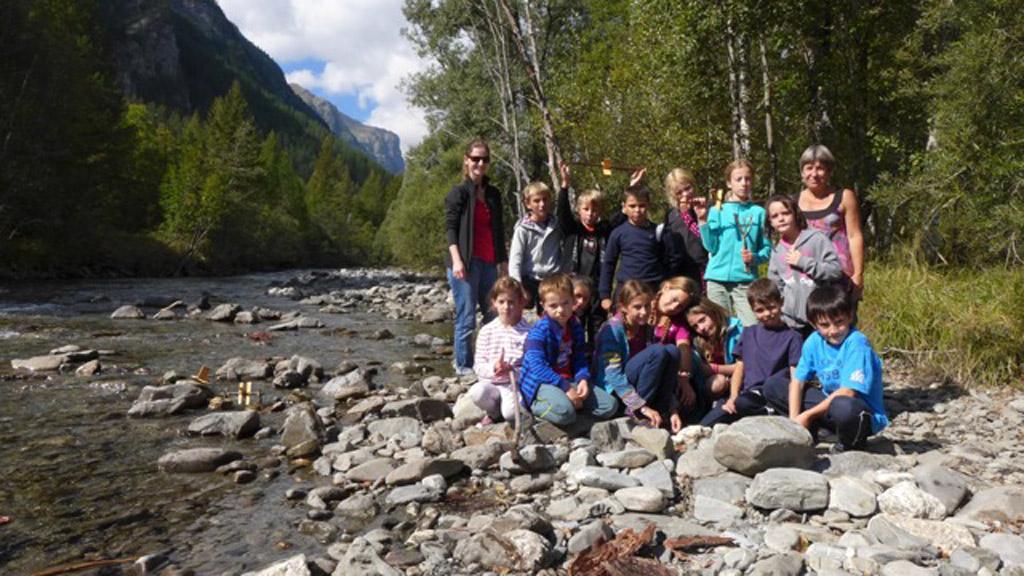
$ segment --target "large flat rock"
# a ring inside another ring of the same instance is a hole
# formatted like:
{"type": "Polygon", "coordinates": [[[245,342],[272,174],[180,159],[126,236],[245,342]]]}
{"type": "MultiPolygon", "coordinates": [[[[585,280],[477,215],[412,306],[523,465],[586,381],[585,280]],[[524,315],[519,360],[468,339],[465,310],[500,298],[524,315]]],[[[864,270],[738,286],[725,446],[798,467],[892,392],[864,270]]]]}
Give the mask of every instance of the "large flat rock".
{"type": "Polygon", "coordinates": [[[742,419],[732,425],[716,439],[713,454],[716,461],[731,470],[750,476],[771,468],[810,468],[814,461],[813,439],[808,431],[797,423],[780,416],[757,416],[742,419]]]}

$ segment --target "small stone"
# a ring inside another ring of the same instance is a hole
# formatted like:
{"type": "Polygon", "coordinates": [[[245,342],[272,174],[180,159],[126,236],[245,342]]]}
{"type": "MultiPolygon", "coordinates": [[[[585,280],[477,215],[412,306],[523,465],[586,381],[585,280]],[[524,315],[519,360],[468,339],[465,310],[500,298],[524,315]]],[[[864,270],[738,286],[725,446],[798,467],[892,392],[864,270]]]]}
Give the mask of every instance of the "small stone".
{"type": "Polygon", "coordinates": [[[745,512],[741,507],[702,495],[696,495],[693,501],[693,517],[702,522],[710,522],[724,524],[728,524],[743,517],[745,512]]]}
{"type": "Polygon", "coordinates": [[[843,476],[830,479],[830,491],[829,504],[830,508],[845,512],[855,517],[865,517],[873,515],[877,509],[877,503],[876,499],[881,490],[878,486],[859,478],[843,476]]]}
{"type": "Polygon", "coordinates": [[[803,573],[804,565],[804,561],[801,554],[795,553],[778,554],[756,562],[749,570],[748,576],[798,576],[803,573]]]}
{"type": "Polygon", "coordinates": [[[596,422],[591,426],[590,437],[595,447],[602,452],[621,450],[625,448],[626,440],[631,434],[631,429],[635,426],[635,422],[629,418],[618,418],[618,419],[596,422]]]}
{"type": "Polygon", "coordinates": [[[450,453],[451,458],[463,461],[470,469],[489,469],[497,462],[505,450],[505,446],[497,442],[491,443],[464,447],[450,453]]]}
{"type": "Polygon", "coordinates": [[[1024,487],[1016,486],[1000,486],[978,492],[971,499],[957,514],[957,518],[986,522],[998,521],[1004,523],[1009,523],[1024,517],[1024,487]]]}
{"type": "Polygon", "coordinates": [[[602,453],[597,456],[597,461],[604,466],[614,468],[626,468],[626,469],[639,468],[648,465],[656,459],[655,455],[646,449],[626,449],[621,451],[602,453]]]}
{"type": "Polygon", "coordinates": [[[258,571],[252,572],[246,572],[241,576],[311,576],[305,555],[297,555],[281,562],[276,563],[258,571]]]}
{"type": "Polygon", "coordinates": [[[914,469],[913,472],[916,483],[920,489],[941,501],[948,513],[955,511],[965,499],[968,493],[968,477],[939,464],[925,464],[914,469]]]}
{"type": "Polygon", "coordinates": [[[1024,565],[1024,538],[1018,535],[1005,533],[990,533],[983,536],[979,542],[979,547],[985,549],[998,555],[1002,562],[1007,566],[1024,565]]]}
{"type": "Polygon", "coordinates": [[[338,401],[342,401],[351,398],[359,398],[367,395],[370,391],[370,378],[368,374],[360,370],[354,370],[340,376],[333,378],[324,384],[318,393],[322,396],[338,401]]]}
{"type": "Polygon", "coordinates": [[[638,426],[633,428],[630,432],[630,439],[641,447],[654,455],[656,459],[661,460],[669,459],[673,458],[675,451],[669,432],[665,429],[642,426],[638,426]]]}
{"type": "Polygon", "coordinates": [[[729,470],[713,457],[713,443],[706,441],[700,444],[697,448],[688,450],[679,456],[676,465],[676,474],[681,477],[686,477],[695,479],[721,475],[729,470]]]}
{"type": "Polygon", "coordinates": [[[231,322],[235,316],[241,309],[237,304],[225,303],[217,306],[206,314],[206,319],[210,321],[221,322],[231,322]]]}
{"type": "Polygon", "coordinates": [[[11,365],[13,369],[25,369],[33,372],[50,371],[56,371],[69,361],[67,355],[47,355],[33,357],[26,359],[15,359],[11,360],[11,365]]]}
{"type": "Polygon", "coordinates": [[[403,486],[396,488],[389,492],[385,499],[385,503],[389,506],[396,506],[413,502],[429,502],[439,500],[444,492],[422,484],[415,484],[413,485],[403,486]]]}
{"type": "Polygon", "coordinates": [[[786,526],[770,525],[766,531],[764,537],[764,542],[767,547],[778,552],[788,552],[797,547],[800,542],[800,536],[796,531],[786,526]]]}
{"type": "Polygon", "coordinates": [[[915,518],[940,519],[946,517],[946,508],[939,499],[922,490],[913,482],[902,482],[882,493],[878,498],[878,505],[880,510],[885,513],[898,516],[905,516],[915,518]]]}
{"type": "Polygon", "coordinates": [[[240,381],[253,380],[262,380],[270,378],[273,372],[272,367],[269,363],[263,360],[251,360],[240,357],[235,357],[230,359],[216,371],[215,375],[218,380],[240,381]]]}
{"type": "Polygon", "coordinates": [[[1002,561],[999,554],[987,549],[970,546],[964,546],[955,550],[950,556],[950,562],[954,565],[964,569],[973,574],[977,574],[983,567],[993,573],[1001,567],[1002,561]]]}
{"type": "Polygon", "coordinates": [[[661,491],[654,488],[639,486],[637,487],[619,489],[615,493],[615,498],[628,510],[638,512],[660,513],[666,506],[666,500],[661,491]]]}
{"type": "Polygon", "coordinates": [[[586,486],[614,490],[638,486],[640,481],[627,475],[608,469],[599,467],[589,466],[575,471],[570,475],[572,480],[581,485],[586,486]]]}
{"type": "Polygon", "coordinates": [[[188,427],[188,434],[207,436],[216,435],[239,439],[251,436],[259,429],[260,422],[258,412],[245,410],[237,412],[212,413],[201,416],[192,421],[188,427]]]}
{"type": "Polygon", "coordinates": [[[663,533],[668,538],[676,538],[702,536],[712,536],[719,535],[718,531],[708,529],[691,521],[673,516],[639,513],[626,513],[612,517],[613,528],[618,532],[628,528],[641,533],[648,525],[653,524],[659,532],[663,533]]]}
{"type": "Polygon", "coordinates": [[[145,318],[145,314],[139,307],[132,305],[123,305],[117,309],[111,314],[110,318],[115,319],[141,319],[145,318]]]}
{"type": "Polygon", "coordinates": [[[901,549],[919,549],[928,545],[929,541],[909,533],[892,522],[891,518],[883,514],[872,517],[868,524],[868,532],[882,544],[901,549]]]}
{"type": "Polygon", "coordinates": [[[536,474],[520,475],[513,478],[509,483],[509,487],[513,492],[521,494],[528,494],[550,489],[554,483],[554,475],[547,473],[536,474]]]}
{"type": "Polygon", "coordinates": [[[432,398],[413,398],[415,399],[402,400],[389,403],[382,408],[382,414],[387,417],[400,416],[406,416],[418,419],[422,422],[428,423],[453,417],[452,410],[446,402],[432,398]]]}
{"type": "Polygon", "coordinates": [[[630,472],[630,475],[637,479],[642,485],[660,490],[666,498],[671,499],[675,494],[675,487],[670,470],[670,466],[662,461],[655,461],[641,469],[637,469],[630,472]]]}
{"type": "Polygon", "coordinates": [[[101,365],[99,359],[89,361],[83,364],[76,369],[75,373],[77,376],[84,377],[92,376],[99,373],[101,370],[101,365]]]}
{"type": "Polygon", "coordinates": [[[250,470],[239,470],[234,472],[232,478],[234,483],[239,485],[246,484],[253,482],[257,477],[255,472],[250,470]]]}
{"type": "Polygon", "coordinates": [[[375,458],[352,468],[346,472],[346,477],[353,482],[373,482],[379,479],[385,478],[393,471],[397,468],[397,463],[390,458],[375,458]]]}
{"type": "Polygon", "coordinates": [[[881,569],[881,576],[936,576],[938,571],[925,568],[906,560],[898,560],[888,563],[881,569]]]}
{"type": "Polygon", "coordinates": [[[372,574],[376,576],[403,576],[402,571],[394,568],[380,558],[373,546],[366,538],[356,538],[349,546],[343,558],[339,561],[334,573],[346,575],[351,574],[372,574]]]}
{"type": "Polygon", "coordinates": [[[461,460],[440,458],[419,458],[411,460],[405,464],[396,468],[386,475],[386,485],[401,485],[415,483],[428,476],[439,474],[447,479],[460,473],[464,468],[464,464],[461,460]]]}
{"type": "Polygon", "coordinates": [[[374,499],[370,494],[363,492],[359,492],[348,497],[337,504],[335,508],[335,512],[342,516],[367,519],[376,516],[377,510],[374,499]]]}
{"type": "Polygon", "coordinates": [[[162,456],[158,461],[158,465],[161,470],[171,473],[192,473],[213,472],[220,466],[241,458],[241,453],[215,448],[194,448],[170,452],[162,456]]]}
{"type": "Polygon", "coordinates": [[[567,547],[568,554],[574,556],[592,547],[597,544],[611,540],[615,535],[614,531],[602,520],[595,520],[580,528],[569,540],[567,547]]]}

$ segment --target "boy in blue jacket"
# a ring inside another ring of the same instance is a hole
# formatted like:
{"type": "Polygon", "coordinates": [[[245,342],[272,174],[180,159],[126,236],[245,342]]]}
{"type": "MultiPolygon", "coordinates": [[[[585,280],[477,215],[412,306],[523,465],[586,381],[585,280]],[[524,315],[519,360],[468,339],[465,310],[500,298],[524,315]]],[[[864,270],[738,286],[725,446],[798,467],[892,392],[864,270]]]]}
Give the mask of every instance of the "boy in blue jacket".
{"type": "Polygon", "coordinates": [[[540,282],[537,295],[545,313],[532,327],[525,341],[520,384],[523,404],[536,416],[560,426],[566,426],[575,422],[577,410],[600,420],[613,416],[617,407],[616,401],[605,390],[589,386],[590,375],[586,353],[583,327],[573,314],[573,286],[570,278],[564,274],[556,274],[540,282]]]}
{"type": "Polygon", "coordinates": [[[835,432],[839,439],[838,450],[860,449],[870,435],[880,432],[889,424],[883,402],[881,361],[864,334],[852,326],[854,305],[850,292],[837,285],[824,285],[814,289],[807,301],[807,318],[817,329],[804,344],[800,360],[788,386],[775,381],[766,382],[764,395],[770,405],[814,433],[822,425],[835,432]],[[806,382],[816,376],[822,388],[806,387],[806,382]]]}

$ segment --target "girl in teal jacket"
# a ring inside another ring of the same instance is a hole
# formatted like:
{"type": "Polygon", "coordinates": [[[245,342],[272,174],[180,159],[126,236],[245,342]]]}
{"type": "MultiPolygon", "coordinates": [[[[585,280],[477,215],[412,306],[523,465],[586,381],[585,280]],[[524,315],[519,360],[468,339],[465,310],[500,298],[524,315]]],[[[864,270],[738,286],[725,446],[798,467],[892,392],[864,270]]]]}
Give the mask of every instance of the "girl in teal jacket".
{"type": "Polygon", "coordinates": [[[729,314],[740,318],[744,326],[756,324],[757,320],[747,300],[746,291],[750,283],[757,278],[758,264],[770,261],[771,245],[767,235],[765,209],[751,202],[751,191],[754,175],[754,168],[747,160],[736,160],[727,166],[725,173],[730,190],[728,201],[710,209],[705,208],[697,210],[702,243],[711,256],[704,275],[707,285],[707,294],[710,299],[724,308],[729,314]]]}

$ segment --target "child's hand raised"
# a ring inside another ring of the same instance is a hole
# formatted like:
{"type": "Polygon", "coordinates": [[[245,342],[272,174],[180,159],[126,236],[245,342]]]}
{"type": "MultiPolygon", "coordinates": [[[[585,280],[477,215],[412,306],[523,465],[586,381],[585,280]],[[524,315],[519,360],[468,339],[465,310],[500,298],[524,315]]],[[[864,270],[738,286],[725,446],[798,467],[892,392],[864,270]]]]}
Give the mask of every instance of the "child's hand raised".
{"type": "Polygon", "coordinates": [[[511,364],[504,360],[504,350],[502,347],[499,358],[495,361],[494,368],[494,372],[495,376],[503,376],[509,372],[511,368],[511,364]]]}
{"type": "Polygon", "coordinates": [[[632,188],[636,186],[642,182],[644,177],[646,173],[646,167],[642,167],[632,173],[630,179],[629,187],[632,188]]]}
{"type": "Polygon", "coordinates": [[[559,167],[561,182],[561,188],[566,189],[570,188],[571,180],[571,171],[569,165],[564,162],[559,162],[559,167]]]}

